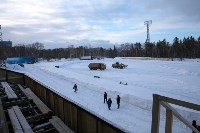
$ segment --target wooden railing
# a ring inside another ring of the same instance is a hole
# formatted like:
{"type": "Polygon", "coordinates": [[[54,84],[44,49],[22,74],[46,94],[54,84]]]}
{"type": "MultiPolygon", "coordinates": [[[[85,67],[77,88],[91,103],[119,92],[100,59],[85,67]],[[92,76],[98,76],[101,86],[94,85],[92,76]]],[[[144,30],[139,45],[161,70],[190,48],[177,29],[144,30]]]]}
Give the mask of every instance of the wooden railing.
{"type": "Polygon", "coordinates": [[[200,111],[200,105],[195,104],[179,100],[167,97],[162,96],[155,94],[153,94],[153,101],[152,116],[152,120],[151,133],[159,133],[159,129],[160,113],[160,105],[162,105],[165,109],[166,107],[166,118],[165,129],[165,133],[172,133],[172,124],[173,116],[175,116],[177,118],[193,131],[196,133],[200,133],[195,127],[193,127],[191,123],[187,120],[172,107],[169,103],[184,107],[198,111],[200,111]]]}
{"type": "Polygon", "coordinates": [[[24,74],[22,73],[16,72],[2,68],[0,68],[0,81],[4,81],[16,83],[23,84],[25,83],[24,78],[24,74]]]}

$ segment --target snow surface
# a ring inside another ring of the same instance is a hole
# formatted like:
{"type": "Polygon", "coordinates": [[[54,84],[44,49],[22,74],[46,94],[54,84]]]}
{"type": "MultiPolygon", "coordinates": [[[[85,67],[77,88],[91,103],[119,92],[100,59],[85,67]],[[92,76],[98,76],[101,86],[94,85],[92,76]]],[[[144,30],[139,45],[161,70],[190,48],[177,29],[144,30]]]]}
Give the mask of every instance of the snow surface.
{"type": "MultiPolygon", "coordinates": [[[[23,72],[27,75],[35,79],[61,95],[67,99],[74,102],[85,109],[117,127],[118,127],[126,132],[149,133],[151,132],[152,108],[152,94],[157,94],[198,104],[200,100],[200,59],[193,60],[175,61],[145,60],[138,60],[115,58],[117,59],[89,60],[77,60],[79,59],[70,60],[65,59],[49,62],[46,61],[33,64],[25,64],[25,68],[14,65],[9,66],[9,68],[19,72],[23,72]],[[107,69],[102,71],[100,70],[89,70],[88,64],[92,62],[99,62],[107,64],[107,69]],[[109,111],[107,105],[103,103],[103,95],[105,90],[113,102],[110,110],[109,111]],[[113,63],[118,62],[129,65],[126,69],[116,69],[111,67],[113,63]],[[120,109],[117,109],[116,99],[117,95],[120,95],[121,101],[120,109]],[[76,94],[72,89],[75,82],[78,87],[78,91],[76,94]],[[127,85],[120,84],[120,82],[129,84],[127,85]],[[94,78],[94,76],[98,76],[101,78],[94,78]],[[59,65],[59,68],[54,67],[59,65]]],[[[191,122],[193,119],[197,119],[197,124],[200,123],[200,113],[192,110],[175,106],[178,110],[178,112],[182,114],[185,118],[191,122]]],[[[191,130],[174,117],[173,124],[173,133],[191,133],[191,130]]],[[[165,122],[165,109],[161,107],[160,126],[160,132],[164,132],[165,122]]]]}

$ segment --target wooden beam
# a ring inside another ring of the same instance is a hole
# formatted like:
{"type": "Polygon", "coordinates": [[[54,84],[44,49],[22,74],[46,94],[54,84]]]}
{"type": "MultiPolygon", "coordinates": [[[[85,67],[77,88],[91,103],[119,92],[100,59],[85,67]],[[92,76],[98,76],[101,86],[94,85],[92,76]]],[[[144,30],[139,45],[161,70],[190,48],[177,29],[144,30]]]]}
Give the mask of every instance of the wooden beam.
{"type": "Polygon", "coordinates": [[[173,115],[171,110],[166,108],[166,118],[165,129],[165,133],[172,133],[172,125],[173,119],[173,115]]]}
{"type": "Polygon", "coordinates": [[[34,129],[34,132],[38,131],[36,130],[45,129],[43,128],[51,124],[50,122],[46,122],[48,123],[44,123],[40,125],[38,125],[35,127],[34,127],[33,131],[34,129]]]}
{"type": "Polygon", "coordinates": [[[153,101],[152,116],[152,122],[151,129],[151,133],[159,133],[159,129],[160,117],[160,109],[159,96],[157,95],[153,95],[153,101]]]}
{"type": "Polygon", "coordinates": [[[20,110],[18,106],[13,106],[13,110],[14,110],[17,117],[25,133],[33,133],[33,132],[30,126],[26,120],[24,116],[20,110]]]}
{"type": "Polygon", "coordinates": [[[49,121],[53,126],[59,133],[65,133],[64,129],[53,119],[50,119],[49,121]]]}
{"type": "Polygon", "coordinates": [[[56,130],[60,133],[74,133],[70,128],[65,125],[61,119],[56,116],[52,116],[52,119],[49,120],[50,122],[56,130]]]}
{"type": "Polygon", "coordinates": [[[43,114],[45,114],[49,112],[51,112],[51,111],[38,97],[32,92],[30,88],[28,88],[24,89],[21,85],[18,84],[19,88],[23,91],[29,100],[31,100],[32,99],[36,105],[40,110],[43,114]]]}
{"type": "Polygon", "coordinates": [[[161,101],[160,104],[166,108],[172,111],[173,115],[174,115],[182,122],[188,127],[194,131],[196,132],[194,133],[200,133],[197,129],[190,124],[190,122],[189,122],[176,111],[172,106],[165,102],[161,101]]]}
{"type": "Polygon", "coordinates": [[[62,128],[66,131],[68,132],[66,133],[73,133],[73,131],[66,125],[64,123],[61,119],[56,116],[52,116],[53,119],[57,121],[62,128]]]}
{"type": "Polygon", "coordinates": [[[175,99],[163,96],[158,95],[157,94],[153,94],[153,95],[157,95],[158,97],[160,101],[164,101],[165,102],[170,103],[184,107],[199,111],[200,111],[200,105],[192,103],[187,102],[180,100],[175,99]]]}
{"type": "Polygon", "coordinates": [[[16,101],[15,100],[8,102],[4,102],[4,107],[6,108],[11,106],[22,105],[27,105],[28,103],[28,101],[26,100],[18,100],[16,101]]]}
{"type": "Polygon", "coordinates": [[[18,98],[14,91],[12,89],[7,82],[1,82],[2,85],[5,90],[6,93],[8,97],[8,99],[17,99],[18,98]]]}
{"type": "Polygon", "coordinates": [[[5,82],[1,82],[2,87],[3,87],[8,98],[11,98],[12,96],[7,88],[7,85],[6,87],[5,82]]]}
{"type": "Polygon", "coordinates": [[[22,92],[26,95],[29,100],[32,100],[32,98],[28,92],[27,94],[27,91],[21,86],[23,85],[18,84],[18,86],[22,92]]]}
{"type": "Polygon", "coordinates": [[[8,109],[8,113],[13,127],[14,132],[19,133],[24,133],[19,121],[18,120],[17,116],[16,116],[14,111],[12,107],[11,109],[8,109]]]}

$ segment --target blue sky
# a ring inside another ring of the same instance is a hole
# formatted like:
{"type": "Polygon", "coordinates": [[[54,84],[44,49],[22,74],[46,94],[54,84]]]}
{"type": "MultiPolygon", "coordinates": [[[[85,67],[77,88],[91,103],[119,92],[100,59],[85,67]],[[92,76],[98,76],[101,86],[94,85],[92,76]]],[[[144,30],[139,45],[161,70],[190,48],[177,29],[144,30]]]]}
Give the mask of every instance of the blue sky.
{"type": "Polygon", "coordinates": [[[0,0],[0,25],[2,25],[1,33],[3,31],[3,40],[9,40],[13,41],[13,44],[26,44],[38,41],[45,44],[45,48],[52,47],[68,47],[66,45],[85,42],[85,45],[90,42],[94,47],[98,44],[106,45],[119,44],[125,42],[129,42],[133,43],[138,42],[144,43],[146,39],[146,27],[143,22],[147,20],[152,20],[152,24],[150,27],[150,37],[152,42],[165,39],[171,43],[175,36],[181,38],[193,35],[196,38],[200,36],[200,0],[132,0],[59,0],[0,0]]]}

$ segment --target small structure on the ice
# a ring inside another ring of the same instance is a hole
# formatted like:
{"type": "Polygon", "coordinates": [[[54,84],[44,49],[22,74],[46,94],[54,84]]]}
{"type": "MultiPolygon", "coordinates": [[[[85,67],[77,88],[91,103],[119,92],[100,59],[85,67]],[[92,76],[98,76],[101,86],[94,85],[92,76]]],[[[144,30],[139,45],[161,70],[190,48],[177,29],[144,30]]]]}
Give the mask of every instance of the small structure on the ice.
{"type": "Polygon", "coordinates": [[[35,57],[27,56],[25,57],[11,57],[6,59],[6,63],[9,64],[24,64],[24,63],[28,64],[32,64],[38,61],[37,60],[35,57]]]}
{"type": "Polygon", "coordinates": [[[94,76],[94,78],[101,78],[98,76],[94,76]]]}
{"type": "Polygon", "coordinates": [[[127,82],[124,83],[120,81],[120,84],[127,85],[128,85],[127,82]]]}
{"type": "Polygon", "coordinates": [[[93,60],[93,57],[91,56],[82,56],[81,55],[80,60],[93,60]]]}

